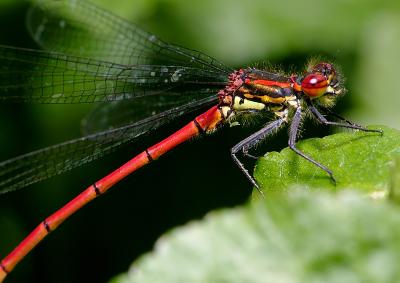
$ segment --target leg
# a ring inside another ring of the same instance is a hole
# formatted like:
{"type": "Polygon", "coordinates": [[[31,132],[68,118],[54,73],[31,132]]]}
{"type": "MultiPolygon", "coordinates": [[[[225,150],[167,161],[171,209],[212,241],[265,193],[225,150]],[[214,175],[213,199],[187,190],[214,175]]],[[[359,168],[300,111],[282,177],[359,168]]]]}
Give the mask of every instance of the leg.
{"type": "Polygon", "coordinates": [[[321,123],[325,125],[334,125],[336,126],[348,128],[355,129],[367,132],[377,132],[383,134],[383,130],[368,129],[364,127],[360,126],[345,119],[336,114],[333,114],[337,117],[347,122],[349,124],[344,123],[328,121],[318,110],[315,106],[313,106],[311,102],[308,102],[308,107],[313,114],[318,120],[321,123]]]}
{"type": "Polygon", "coordinates": [[[231,155],[233,159],[236,164],[244,174],[253,186],[256,187],[259,192],[263,195],[258,185],[254,179],[249,173],[242,162],[241,162],[237,156],[238,151],[242,151],[246,155],[247,151],[251,148],[258,144],[258,143],[264,139],[276,129],[278,129],[285,121],[283,117],[279,119],[274,121],[268,124],[263,128],[235,145],[231,150],[231,155]]]}
{"type": "Polygon", "coordinates": [[[244,156],[254,160],[256,160],[260,157],[259,156],[255,156],[249,153],[249,148],[244,148],[243,147],[242,152],[244,156]]]}
{"type": "Polygon", "coordinates": [[[354,125],[356,126],[363,127],[359,125],[351,121],[350,121],[336,113],[329,109],[324,107],[321,107],[319,108],[333,116],[334,117],[347,123],[351,125],[354,125]]]}
{"type": "Polygon", "coordinates": [[[298,134],[298,130],[299,130],[302,117],[302,114],[301,107],[298,107],[295,113],[290,127],[288,144],[291,149],[296,153],[308,161],[319,167],[323,170],[328,173],[333,182],[336,183],[336,181],[333,175],[332,171],[325,166],[314,160],[295,147],[296,141],[298,134]]]}

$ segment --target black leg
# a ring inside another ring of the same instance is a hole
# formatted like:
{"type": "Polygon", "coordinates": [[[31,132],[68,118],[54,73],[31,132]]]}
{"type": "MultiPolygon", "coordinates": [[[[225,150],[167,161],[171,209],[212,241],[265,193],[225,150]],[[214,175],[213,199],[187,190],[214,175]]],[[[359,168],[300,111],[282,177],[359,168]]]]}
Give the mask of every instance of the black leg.
{"type": "Polygon", "coordinates": [[[343,118],[336,114],[336,118],[337,117],[347,122],[349,124],[344,123],[328,121],[318,110],[315,106],[313,106],[311,102],[308,102],[308,107],[309,109],[318,120],[321,123],[325,125],[331,125],[348,128],[355,129],[367,132],[377,132],[381,134],[383,134],[383,130],[368,129],[364,127],[351,122],[343,118]]]}
{"type": "Polygon", "coordinates": [[[336,181],[333,175],[332,171],[325,166],[314,160],[295,147],[296,141],[298,134],[302,117],[302,114],[301,107],[298,107],[293,117],[289,133],[289,139],[288,144],[291,149],[296,153],[308,161],[314,164],[319,167],[323,170],[328,173],[333,182],[336,183],[336,181]]]}
{"type": "Polygon", "coordinates": [[[353,125],[357,126],[362,127],[362,126],[355,123],[351,121],[350,121],[336,113],[329,109],[324,107],[319,107],[321,110],[336,118],[345,122],[351,125],[353,125]]]}
{"type": "Polygon", "coordinates": [[[242,151],[246,155],[249,149],[255,146],[269,135],[276,129],[278,129],[285,121],[283,117],[279,119],[274,121],[268,124],[263,128],[235,145],[231,150],[231,155],[233,159],[236,164],[253,186],[255,186],[262,196],[263,194],[258,185],[254,179],[249,173],[242,162],[241,162],[237,156],[238,151],[242,151]]]}

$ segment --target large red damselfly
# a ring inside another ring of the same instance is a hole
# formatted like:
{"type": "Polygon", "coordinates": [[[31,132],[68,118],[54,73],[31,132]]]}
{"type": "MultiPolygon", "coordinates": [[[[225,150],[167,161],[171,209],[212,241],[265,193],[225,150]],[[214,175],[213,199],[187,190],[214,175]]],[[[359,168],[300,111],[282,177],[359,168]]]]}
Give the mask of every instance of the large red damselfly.
{"type": "Polygon", "coordinates": [[[343,118],[330,110],[337,98],[345,92],[342,82],[333,65],[325,62],[311,63],[304,73],[290,76],[254,68],[231,70],[213,58],[202,53],[167,43],[129,23],[85,1],[62,0],[57,1],[40,1],[29,10],[28,17],[28,28],[34,39],[45,51],[0,46],[0,97],[1,101],[52,103],[89,103],[102,102],[87,121],[88,135],[77,139],[29,153],[0,163],[0,194],[20,189],[94,160],[181,116],[205,106],[210,106],[209,110],[195,118],[185,126],[160,142],[148,148],[110,174],[95,182],[63,207],[47,218],[6,257],[0,262],[0,282],[41,241],[71,215],[136,170],[153,161],[180,144],[198,135],[211,133],[224,124],[246,116],[270,115],[274,118],[261,129],[233,147],[231,151],[232,158],[253,186],[259,190],[257,183],[239,159],[239,155],[252,158],[248,151],[284,125],[289,125],[289,147],[300,156],[324,170],[334,182],[333,172],[295,147],[301,122],[307,112],[322,124],[373,132],[381,131],[367,129],[343,118]],[[326,112],[342,121],[336,122],[328,121],[322,113],[326,112]],[[152,106],[144,110],[138,108],[144,103],[152,106]],[[85,16],[78,19],[76,14],[85,16]]]}

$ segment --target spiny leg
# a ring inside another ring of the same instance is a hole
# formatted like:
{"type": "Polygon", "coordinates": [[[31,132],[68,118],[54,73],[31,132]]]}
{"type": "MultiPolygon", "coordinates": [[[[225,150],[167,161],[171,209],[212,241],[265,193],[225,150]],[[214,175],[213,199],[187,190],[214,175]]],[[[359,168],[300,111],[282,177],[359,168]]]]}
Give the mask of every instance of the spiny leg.
{"type": "Polygon", "coordinates": [[[319,106],[319,107],[322,111],[327,113],[332,116],[347,123],[351,125],[353,125],[357,126],[362,127],[362,126],[351,121],[343,117],[335,112],[334,112],[330,109],[325,107],[319,106]]]}
{"type": "Polygon", "coordinates": [[[301,107],[298,107],[293,117],[289,132],[289,139],[288,144],[291,149],[296,153],[308,161],[312,163],[328,173],[332,181],[336,184],[336,181],[333,175],[333,172],[325,166],[311,158],[298,149],[295,146],[302,117],[302,114],[301,107]]]}
{"type": "Polygon", "coordinates": [[[347,120],[347,119],[343,118],[335,113],[331,112],[330,113],[340,119],[348,123],[349,124],[338,122],[328,121],[318,110],[311,102],[308,102],[308,107],[312,114],[317,118],[319,122],[325,125],[331,125],[348,128],[355,129],[367,132],[376,132],[382,134],[383,134],[383,131],[381,130],[372,129],[368,129],[362,126],[356,124],[347,120]]]}
{"type": "Polygon", "coordinates": [[[262,196],[263,194],[259,187],[257,183],[254,179],[249,173],[242,162],[241,162],[237,156],[238,151],[242,151],[246,156],[249,149],[255,146],[263,140],[269,135],[276,129],[278,129],[285,121],[283,117],[279,119],[274,121],[268,124],[260,130],[243,140],[234,146],[231,150],[231,155],[234,161],[239,168],[254,187],[259,191],[262,196]]]}

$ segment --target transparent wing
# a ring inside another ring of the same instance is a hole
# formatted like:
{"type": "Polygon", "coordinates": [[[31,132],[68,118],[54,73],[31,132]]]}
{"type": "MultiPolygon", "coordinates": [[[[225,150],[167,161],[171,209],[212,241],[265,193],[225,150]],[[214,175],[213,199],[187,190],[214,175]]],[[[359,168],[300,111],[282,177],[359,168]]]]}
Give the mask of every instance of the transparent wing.
{"type": "Polygon", "coordinates": [[[90,135],[49,147],[23,155],[0,163],[0,194],[19,189],[72,169],[83,164],[90,162],[111,152],[123,145],[131,142],[142,135],[154,130],[178,117],[198,109],[198,108],[215,102],[215,95],[187,104],[180,105],[165,111],[163,104],[159,107],[155,106],[151,111],[162,111],[146,118],[135,122],[126,126],[90,135]]]}
{"type": "Polygon", "coordinates": [[[185,93],[203,89],[209,87],[214,88],[225,84],[227,79],[225,75],[212,73],[196,68],[181,66],[137,65],[128,66],[85,58],[55,53],[3,46],[0,46],[0,100],[13,101],[33,101],[43,103],[86,103],[110,101],[129,99],[163,93],[168,93],[184,95],[185,93]]]}
{"type": "Polygon", "coordinates": [[[194,103],[197,101],[203,101],[204,98],[209,99],[217,103],[218,98],[214,89],[208,88],[209,89],[196,90],[192,92],[188,92],[183,96],[178,93],[175,96],[170,94],[166,95],[159,95],[148,97],[139,98],[134,100],[115,101],[110,103],[102,103],[97,105],[87,116],[82,122],[83,135],[87,135],[99,132],[113,129],[127,125],[139,120],[144,119],[157,113],[165,111],[187,103],[194,103]]]}
{"type": "Polygon", "coordinates": [[[45,103],[74,103],[113,102],[108,105],[102,104],[86,119],[85,126],[88,136],[43,149],[0,163],[0,194],[27,186],[96,159],[182,115],[217,100],[216,91],[227,83],[227,75],[230,71],[212,58],[199,52],[168,44],[145,32],[135,26],[84,1],[68,0],[39,0],[31,10],[28,17],[28,26],[36,41],[46,49],[59,51],[40,51],[0,46],[0,101],[31,101],[45,103]]]}
{"type": "Polygon", "coordinates": [[[150,33],[144,31],[133,24],[86,1],[66,0],[38,0],[28,13],[27,22],[31,35],[38,44],[45,49],[80,56],[128,65],[149,64],[172,65],[189,66],[216,72],[230,73],[232,71],[213,58],[200,52],[166,43],[150,33]]]}

